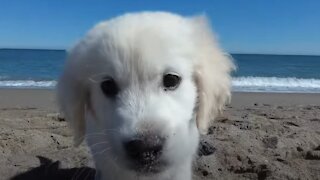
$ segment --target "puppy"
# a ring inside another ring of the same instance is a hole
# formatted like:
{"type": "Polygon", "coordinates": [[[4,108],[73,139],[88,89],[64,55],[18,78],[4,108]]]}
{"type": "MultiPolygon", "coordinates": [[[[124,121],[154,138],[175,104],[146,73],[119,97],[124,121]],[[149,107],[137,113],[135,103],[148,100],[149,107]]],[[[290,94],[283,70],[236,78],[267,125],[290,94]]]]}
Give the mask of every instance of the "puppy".
{"type": "Polygon", "coordinates": [[[230,98],[230,73],[234,66],[229,57],[220,49],[215,40],[205,17],[186,17],[164,12],[144,12],[128,14],[100,23],[93,28],[69,53],[65,68],[58,84],[58,96],[62,111],[71,125],[75,135],[75,143],[79,144],[86,139],[94,160],[97,171],[96,179],[103,180],[190,180],[192,176],[192,159],[197,150],[199,139],[199,133],[206,133],[208,125],[219,113],[230,98]]]}

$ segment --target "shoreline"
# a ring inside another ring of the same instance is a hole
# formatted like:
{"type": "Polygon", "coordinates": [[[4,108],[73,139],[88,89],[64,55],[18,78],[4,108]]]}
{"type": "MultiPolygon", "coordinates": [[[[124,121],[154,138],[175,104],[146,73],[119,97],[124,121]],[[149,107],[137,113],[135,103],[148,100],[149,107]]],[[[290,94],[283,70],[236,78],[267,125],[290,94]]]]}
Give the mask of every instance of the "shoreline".
{"type": "MultiPolygon", "coordinates": [[[[42,108],[46,110],[58,110],[56,99],[56,89],[36,89],[4,88],[0,88],[0,108],[28,107],[38,108],[42,108]]],[[[236,107],[243,106],[250,106],[256,103],[260,104],[281,105],[320,105],[320,93],[281,93],[249,92],[232,92],[231,105],[236,107]]]]}

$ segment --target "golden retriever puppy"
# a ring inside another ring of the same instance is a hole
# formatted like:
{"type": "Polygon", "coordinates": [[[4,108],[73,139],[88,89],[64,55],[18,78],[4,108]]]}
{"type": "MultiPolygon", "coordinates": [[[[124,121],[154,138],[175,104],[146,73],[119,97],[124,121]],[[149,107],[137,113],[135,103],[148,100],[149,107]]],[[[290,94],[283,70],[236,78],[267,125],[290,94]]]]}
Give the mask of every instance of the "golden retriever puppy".
{"type": "Polygon", "coordinates": [[[86,139],[94,160],[97,171],[96,179],[103,180],[190,180],[192,176],[192,159],[197,150],[199,140],[199,133],[206,133],[208,125],[219,113],[230,98],[230,90],[231,82],[230,73],[234,66],[228,55],[221,50],[216,42],[205,17],[201,16],[187,17],[165,12],[143,12],[126,14],[98,24],[78,43],[70,50],[64,71],[58,83],[58,96],[62,111],[73,128],[76,144],[80,143],[86,139]]]}

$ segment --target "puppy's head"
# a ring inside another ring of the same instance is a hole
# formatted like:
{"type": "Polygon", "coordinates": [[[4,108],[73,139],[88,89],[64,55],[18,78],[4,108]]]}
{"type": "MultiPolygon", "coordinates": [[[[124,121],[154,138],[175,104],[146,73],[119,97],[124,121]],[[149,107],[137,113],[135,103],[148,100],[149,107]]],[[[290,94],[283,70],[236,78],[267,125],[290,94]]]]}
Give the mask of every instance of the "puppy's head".
{"type": "Polygon", "coordinates": [[[150,13],[128,14],[99,24],[90,31],[86,37],[82,40],[70,51],[65,70],[58,84],[58,94],[62,110],[74,130],[76,143],[80,143],[85,135],[85,122],[96,125],[93,131],[107,134],[104,138],[110,151],[105,152],[111,156],[117,157],[116,163],[124,167],[138,171],[158,172],[173,164],[183,163],[187,156],[191,158],[196,149],[198,141],[198,132],[205,133],[210,120],[217,116],[230,96],[230,78],[229,74],[233,67],[232,63],[216,44],[205,17],[196,17],[186,18],[176,15],[158,12],[159,13],[150,13]]]}

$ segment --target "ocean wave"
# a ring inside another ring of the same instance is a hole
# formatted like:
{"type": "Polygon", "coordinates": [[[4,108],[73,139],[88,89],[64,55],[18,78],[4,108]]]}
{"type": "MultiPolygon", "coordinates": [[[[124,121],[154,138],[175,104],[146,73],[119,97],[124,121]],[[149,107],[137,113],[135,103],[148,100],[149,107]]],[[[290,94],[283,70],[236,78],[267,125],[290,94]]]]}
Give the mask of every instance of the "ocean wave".
{"type": "Polygon", "coordinates": [[[232,81],[233,90],[236,91],[259,92],[299,92],[316,93],[320,92],[320,79],[305,79],[290,77],[286,78],[272,77],[235,77],[232,81]]]}
{"type": "MultiPolygon", "coordinates": [[[[232,90],[237,92],[293,92],[316,93],[320,93],[320,79],[304,79],[291,77],[287,78],[271,77],[234,77],[232,80],[232,90]]],[[[53,80],[51,81],[46,81],[24,80],[0,80],[0,87],[11,88],[54,88],[58,82],[53,80]]]]}
{"type": "Polygon", "coordinates": [[[56,86],[57,82],[55,81],[43,81],[25,80],[1,80],[0,83],[0,87],[11,88],[52,88],[56,86]]]}

